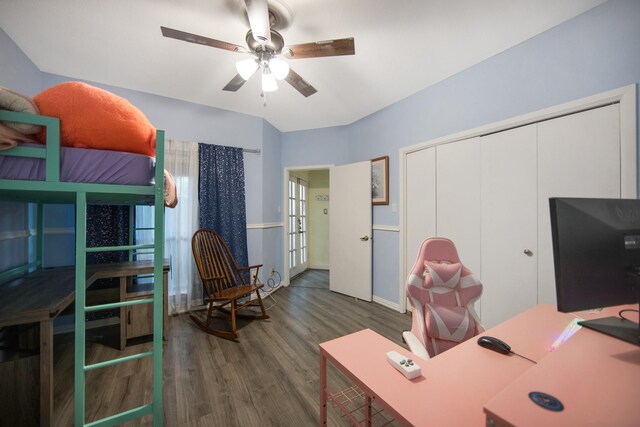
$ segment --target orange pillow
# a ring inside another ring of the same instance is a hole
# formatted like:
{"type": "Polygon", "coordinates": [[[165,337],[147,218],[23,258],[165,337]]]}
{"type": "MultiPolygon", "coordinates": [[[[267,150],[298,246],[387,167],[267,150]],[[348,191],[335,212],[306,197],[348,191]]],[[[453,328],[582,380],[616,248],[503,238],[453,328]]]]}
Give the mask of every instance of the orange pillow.
{"type": "MultiPolygon", "coordinates": [[[[59,117],[61,126],[61,145],[83,148],[90,148],[137,153],[151,156],[155,156],[155,129],[141,111],[127,100],[105,90],[80,82],[66,82],[52,86],[35,96],[34,100],[41,114],[47,116],[59,117]]],[[[36,136],[41,143],[47,142],[44,129],[36,136]]]]}

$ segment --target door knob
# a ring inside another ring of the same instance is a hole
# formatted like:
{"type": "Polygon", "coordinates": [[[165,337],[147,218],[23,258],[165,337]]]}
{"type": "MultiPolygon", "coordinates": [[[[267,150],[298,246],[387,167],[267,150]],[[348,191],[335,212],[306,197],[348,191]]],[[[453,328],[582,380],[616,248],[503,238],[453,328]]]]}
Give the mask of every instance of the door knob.
{"type": "Polygon", "coordinates": [[[525,254],[530,257],[533,256],[533,252],[531,250],[527,249],[524,250],[524,254],[525,254]]]}
{"type": "Polygon", "coordinates": [[[369,236],[366,235],[362,237],[359,239],[362,241],[367,241],[369,240],[369,236]]]}

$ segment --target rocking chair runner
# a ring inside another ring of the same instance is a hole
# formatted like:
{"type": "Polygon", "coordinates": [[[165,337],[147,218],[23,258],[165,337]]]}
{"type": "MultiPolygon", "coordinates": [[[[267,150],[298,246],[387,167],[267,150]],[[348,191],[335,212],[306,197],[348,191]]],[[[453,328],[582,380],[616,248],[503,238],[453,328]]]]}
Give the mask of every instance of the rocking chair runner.
{"type": "Polygon", "coordinates": [[[196,231],[192,239],[192,250],[199,274],[202,280],[205,296],[209,301],[206,321],[201,320],[198,315],[190,315],[191,319],[206,332],[227,339],[237,339],[236,326],[236,318],[268,319],[259,291],[264,286],[257,283],[258,272],[262,265],[258,265],[239,268],[228,246],[219,234],[209,228],[203,228],[196,231]],[[231,331],[214,329],[210,326],[215,309],[230,315],[231,331]],[[259,306],[262,314],[240,314],[236,312],[249,306],[259,306]],[[255,269],[251,283],[246,283],[245,274],[251,274],[251,269],[255,269]],[[256,293],[257,298],[252,301],[251,296],[252,291],[256,293]],[[245,296],[247,301],[241,302],[237,301],[245,296]]]}

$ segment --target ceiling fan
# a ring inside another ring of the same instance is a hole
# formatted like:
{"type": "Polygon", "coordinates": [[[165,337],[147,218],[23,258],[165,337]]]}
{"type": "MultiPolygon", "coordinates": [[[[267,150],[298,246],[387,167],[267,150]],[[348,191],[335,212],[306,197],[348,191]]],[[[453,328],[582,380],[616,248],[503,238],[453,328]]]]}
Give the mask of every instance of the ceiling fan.
{"type": "Polygon", "coordinates": [[[276,79],[284,80],[290,84],[299,92],[306,97],[315,94],[317,90],[289,67],[288,63],[280,58],[297,59],[312,58],[355,54],[354,39],[350,38],[322,41],[286,46],[283,38],[277,30],[278,24],[287,21],[290,17],[284,16],[283,10],[289,10],[278,0],[271,0],[268,5],[267,0],[244,0],[250,28],[246,35],[247,48],[234,44],[174,29],[161,26],[162,35],[166,37],[240,53],[252,55],[247,59],[241,60],[236,63],[238,73],[222,90],[235,92],[260,69],[262,80],[262,92],[268,92],[277,90],[276,79]]]}

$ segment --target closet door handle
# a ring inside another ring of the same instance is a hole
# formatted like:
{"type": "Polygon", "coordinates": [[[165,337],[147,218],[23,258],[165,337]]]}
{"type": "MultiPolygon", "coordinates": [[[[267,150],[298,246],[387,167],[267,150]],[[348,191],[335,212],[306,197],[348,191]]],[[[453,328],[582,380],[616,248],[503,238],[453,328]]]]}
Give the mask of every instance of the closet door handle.
{"type": "Polygon", "coordinates": [[[362,237],[359,239],[362,241],[367,241],[369,240],[369,236],[366,235],[362,237]]]}
{"type": "Polygon", "coordinates": [[[533,256],[533,252],[531,250],[527,249],[524,250],[524,254],[525,254],[530,257],[533,256]]]}

